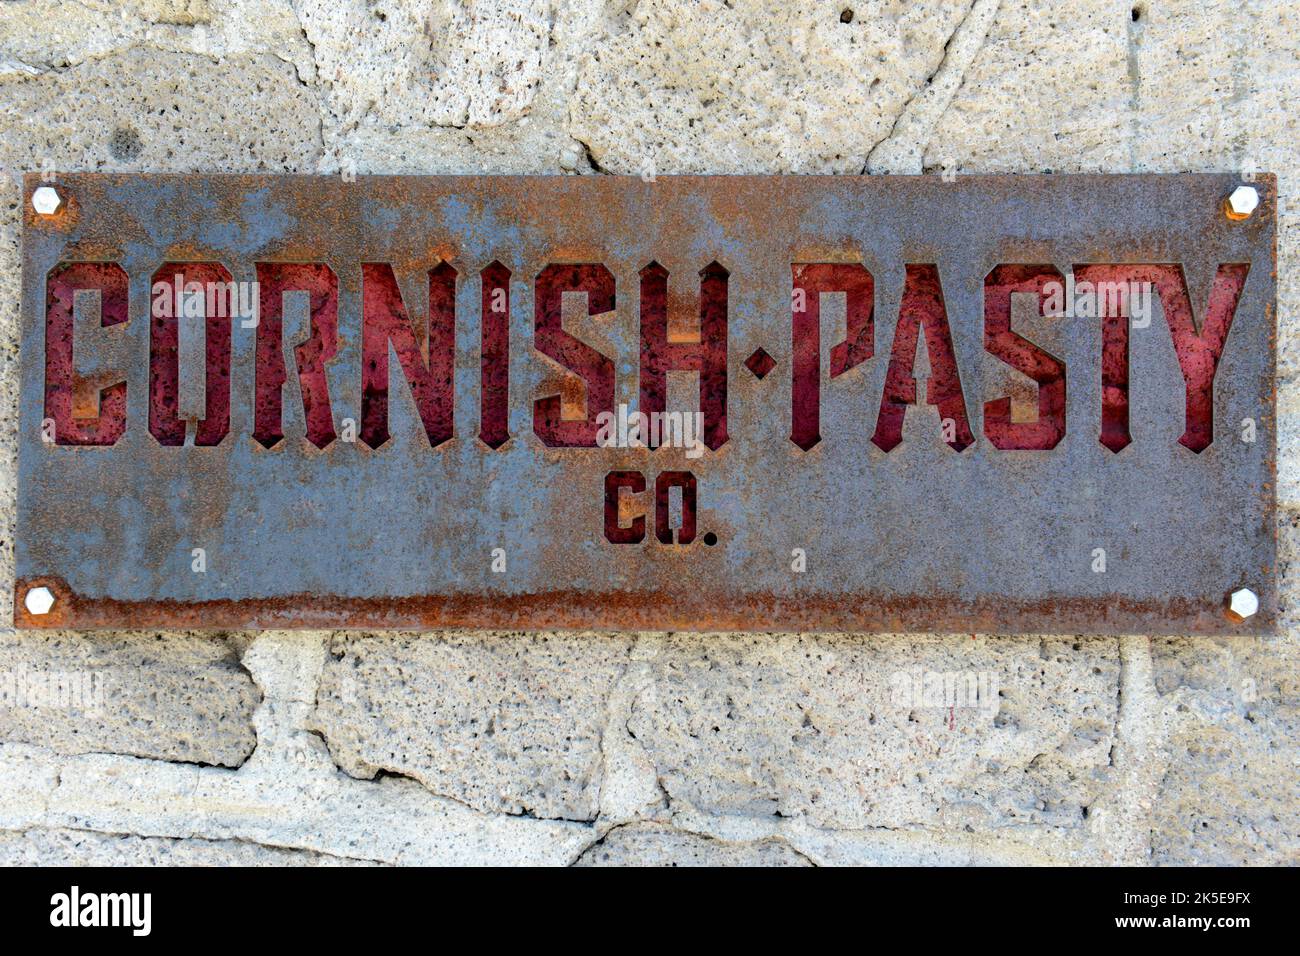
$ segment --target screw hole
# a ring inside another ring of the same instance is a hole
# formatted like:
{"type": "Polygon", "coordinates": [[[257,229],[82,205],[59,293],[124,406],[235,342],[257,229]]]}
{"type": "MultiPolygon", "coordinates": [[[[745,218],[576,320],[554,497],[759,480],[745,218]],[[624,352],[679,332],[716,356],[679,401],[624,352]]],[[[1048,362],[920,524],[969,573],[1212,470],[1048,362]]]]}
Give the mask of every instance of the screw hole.
{"type": "Polygon", "coordinates": [[[703,537],[704,544],[707,546],[712,547],[717,544],[718,538],[716,534],[712,532],[707,532],[703,537]]]}

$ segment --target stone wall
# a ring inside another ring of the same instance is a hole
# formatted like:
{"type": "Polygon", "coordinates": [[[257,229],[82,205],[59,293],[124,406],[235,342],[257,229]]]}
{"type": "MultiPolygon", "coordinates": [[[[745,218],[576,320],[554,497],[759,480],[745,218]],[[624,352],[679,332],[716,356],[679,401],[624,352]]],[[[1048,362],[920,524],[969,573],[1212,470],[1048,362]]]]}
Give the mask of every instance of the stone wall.
{"type": "Polygon", "coordinates": [[[1294,863],[1300,860],[1300,685],[1295,606],[1300,487],[1294,314],[1300,305],[1294,184],[1300,169],[1300,6],[1263,0],[1177,0],[935,3],[894,0],[81,0],[0,2],[0,303],[2,619],[10,619],[19,315],[20,173],[30,170],[612,174],[649,172],[916,173],[1274,170],[1279,176],[1279,487],[1285,630],[1269,639],[848,635],[192,633],[0,633],[0,672],[48,682],[63,674],[94,674],[96,693],[75,706],[47,701],[0,707],[0,863],[741,863],[1294,863]],[[899,706],[892,674],[992,674],[1000,691],[996,709],[899,706]]]}

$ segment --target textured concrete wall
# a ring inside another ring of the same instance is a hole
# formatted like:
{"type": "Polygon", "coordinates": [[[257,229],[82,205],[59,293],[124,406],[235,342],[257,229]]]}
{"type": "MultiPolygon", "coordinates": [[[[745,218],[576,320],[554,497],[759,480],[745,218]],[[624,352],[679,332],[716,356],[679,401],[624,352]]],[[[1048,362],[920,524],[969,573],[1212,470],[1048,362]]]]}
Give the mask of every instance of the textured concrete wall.
{"type": "Polygon", "coordinates": [[[1262,640],[950,636],[257,633],[0,634],[0,677],[19,675],[39,692],[0,706],[0,862],[181,863],[825,863],[946,862],[1293,863],[1300,859],[1300,719],[1295,600],[1300,493],[1294,313],[1300,304],[1295,187],[1300,169],[1300,7],[1271,0],[1104,0],[917,2],[898,0],[275,0],[6,0],[0,4],[0,348],[4,620],[10,616],[18,334],[19,175],[23,170],[368,172],[447,173],[897,172],[1274,170],[1280,177],[1279,493],[1285,632],[1262,640]],[[1001,689],[995,707],[953,710],[898,698],[892,675],[980,674],[1001,689]],[[86,678],[72,702],[38,691],[70,677],[86,678]]]}

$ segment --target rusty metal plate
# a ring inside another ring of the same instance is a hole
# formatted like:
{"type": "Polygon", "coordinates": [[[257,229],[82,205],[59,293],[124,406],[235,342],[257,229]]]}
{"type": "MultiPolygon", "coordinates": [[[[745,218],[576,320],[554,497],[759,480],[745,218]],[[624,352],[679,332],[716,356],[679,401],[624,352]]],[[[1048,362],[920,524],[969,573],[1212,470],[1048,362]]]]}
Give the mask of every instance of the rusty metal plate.
{"type": "Polygon", "coordinates": [[[940,177],[376,177],[63,175],[38,197],[38,178],[25,181],[16,622],[20,627],[419,627],[1208,633],[1268,632],[1275,622],[1275,178],[1257,177],[1258,207],[1245,216],[1224,201],[1241,183],[1229,175],[940,177]]]}

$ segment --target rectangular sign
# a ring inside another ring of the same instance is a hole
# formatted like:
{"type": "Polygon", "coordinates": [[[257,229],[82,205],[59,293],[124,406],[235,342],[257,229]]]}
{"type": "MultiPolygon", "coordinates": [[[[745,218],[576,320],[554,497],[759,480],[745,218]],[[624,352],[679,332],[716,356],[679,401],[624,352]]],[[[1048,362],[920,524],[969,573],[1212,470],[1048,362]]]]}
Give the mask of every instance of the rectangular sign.
{"type": "Polygon", "coordinates": [[[430,627],[1170,633],[1266,633],[1275,621],[1275,178],[1214,175],[927,177],[322,177],[75,174],[25,181],[16,622],[19,627],[430,627]]]}

